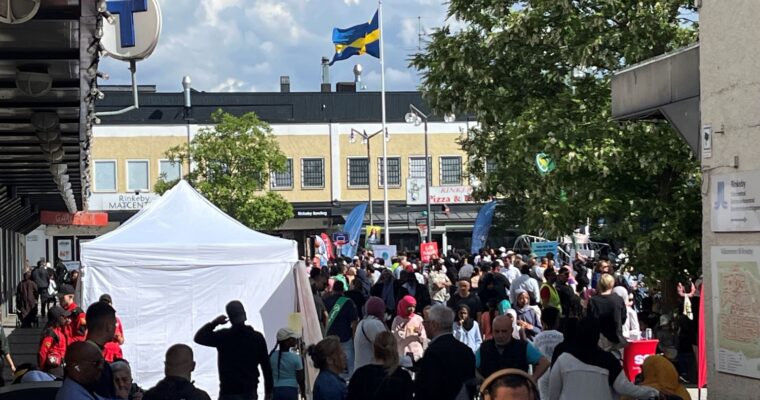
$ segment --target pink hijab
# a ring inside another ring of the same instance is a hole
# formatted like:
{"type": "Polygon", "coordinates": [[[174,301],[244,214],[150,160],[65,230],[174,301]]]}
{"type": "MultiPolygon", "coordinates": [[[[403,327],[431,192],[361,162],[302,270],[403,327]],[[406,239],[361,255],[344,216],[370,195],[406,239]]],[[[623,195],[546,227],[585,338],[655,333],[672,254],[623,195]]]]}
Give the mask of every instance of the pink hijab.
{"type": "Polygon", "coordinates": [[[398,303],[397,308],[397,315],[403,318],[408,319],[414,313],[409,313],[407,309],[412,306],[416,306],[416,300],[413,296],[407,295],[402,298],[398,303]]]}

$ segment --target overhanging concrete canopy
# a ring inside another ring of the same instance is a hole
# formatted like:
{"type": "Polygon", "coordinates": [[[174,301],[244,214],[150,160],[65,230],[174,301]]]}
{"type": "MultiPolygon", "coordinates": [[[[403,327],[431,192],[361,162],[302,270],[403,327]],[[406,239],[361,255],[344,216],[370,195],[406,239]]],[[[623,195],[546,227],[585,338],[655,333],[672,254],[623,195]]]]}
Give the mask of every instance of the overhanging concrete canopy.
{"type": "Polygon", "coordinates": [[[665,119],[670,122],[688,144],[695,155],[699,156],[700,130],[700,100],[699,43],[634,65],[614,73],[612,79],[612,118],[618,120],[665,119]]]}

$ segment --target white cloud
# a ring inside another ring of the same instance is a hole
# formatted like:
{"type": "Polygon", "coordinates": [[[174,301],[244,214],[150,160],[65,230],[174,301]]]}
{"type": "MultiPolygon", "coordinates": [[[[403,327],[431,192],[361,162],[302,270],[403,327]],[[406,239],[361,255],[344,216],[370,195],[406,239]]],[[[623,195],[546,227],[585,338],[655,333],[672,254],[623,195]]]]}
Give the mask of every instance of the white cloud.
{"type": "Polygon", "coordinates": [[[212,88],[210,92],[231,92],[240,91],[247,83],[235,78],[230,77],[225,80],[212,88]]]}
{"type": "MultiPolygon", "coordinates": [[[[255,91],[277,91],[280,74],[291,76],[292,91],[318,91],[320,82],[320,57],[332,58],[334,48],[330,40],[332,28],[350,26],[369,20],[375,11],[376,2],[356,0],[205,0],[199,4],[196,0],[159,0],[163,7],[163,32],[155,52],[150,58],[138,64],[139,84],[156,84],[159,91],[180,91],[182,75],[191,75],[196,90],[255,91]]],[[[446,12],[445,0],[384,0],[385,55],[388,90],[415,90],[419,81],[417,72],[408,68],[408,58],[417,48],[417,15],[421,16],[423,28],[427,31],[444,23],[446,12]]],[[[369,56],[358,56],[335,64],[330,71],[332,83],[353,80],[352,67],[358,62],[364,66],[364,82],[369,90],[380,90],[379,61],[369,56]]],[[[130,77],[125,63],[104,58],[100,68],[112,75],[109,84],[129,84],[130,77]]]]}

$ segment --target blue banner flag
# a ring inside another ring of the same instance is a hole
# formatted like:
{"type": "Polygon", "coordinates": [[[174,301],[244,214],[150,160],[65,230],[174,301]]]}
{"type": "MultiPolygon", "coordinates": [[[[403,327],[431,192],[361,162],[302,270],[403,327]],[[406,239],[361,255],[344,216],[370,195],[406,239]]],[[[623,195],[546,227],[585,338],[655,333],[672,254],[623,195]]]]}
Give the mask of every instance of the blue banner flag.
{"type": "Polygon", "coordinates": [[[368,54],[376,58],[380,58],[380,48],[379,46],[381,34],[378,21],[378,12],[376,12],[370,23],[365,23],[344,29],[336,28],[333,29],[332,38],[336,52],[330,64],[331,65],[337,61],[344,60],[349,58],[355,55],[368,54]]]}
{"type": "Polygon", "coordinates": [[[349,239],[341,248],[341,255],[348,257],[355,257],[359,243],[364,216],[366,212],[367,206],[366,202],[356,206],[349,214],[346,218],[346,221],[344,227],[344,231],[348,233],[349,239]]]}
{"type": "Polygon", "coordinates": [[[476,218],[473,229],[472,237],[471,254],[477,254],[481,248],[485,246],[492,223],[495,210],[496,202],[492,201],[483,206],[480,210],[476,218]]]}

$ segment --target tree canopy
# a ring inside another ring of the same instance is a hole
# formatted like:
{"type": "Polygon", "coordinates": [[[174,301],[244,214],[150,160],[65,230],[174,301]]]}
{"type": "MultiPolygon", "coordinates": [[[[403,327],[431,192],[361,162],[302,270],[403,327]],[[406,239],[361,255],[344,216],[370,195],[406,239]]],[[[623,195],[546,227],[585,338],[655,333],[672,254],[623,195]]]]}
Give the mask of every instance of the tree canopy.
{"type": "MultiPolygon", "coordinates": [[[[212,115],[215,126],[201,129],[189,145],[185,144],[171,148],[165,153],[170,161],[184,163],[190,161],[193,167],[186,177],[187,181],[219,208],[252,229],[271,230],[276,228],[293,216],[292,206],[278,193],[269,191],[263,192],[269,179],[270,172],[284,170],[287,160],[267,123],[258,119],[253,112],[237,117],[219,110],[212,115]]],[[[162,193],[174,186],[175,182],[165,182],[161,177],[154,187],[157,192],[162,193]]]]}
{"type": "Polygon", "coordinates": [[[690,0],[535,0],[527,1],[481,0],[450,0],[448,15],[460,22],[458,31],[447,25],[433,33],[425,49],[411,58],[411,65],[421,70],[424,97],[437,112],[469,113],[480,124],[460,140],[470,157],[469,172],[482,181],[476,193],[483,197],[494,196],[503,200],[497,212],[502,220],[526,233],[540,233],[547,237],[567,234],[591,220],[594,235],[626,245],[635,267],[663,278],[672,277],[685,269],[695,272],[700,268],[701,197],[699,164],[678,134],[665,122],[620,123],[611,120],[610,81],[613,71],[695,42],[697,25],[689,19],[690,0]],[[534,163],[537,153],[545,153],[556,163],[556,169],[542,176],[534,163]]]}

